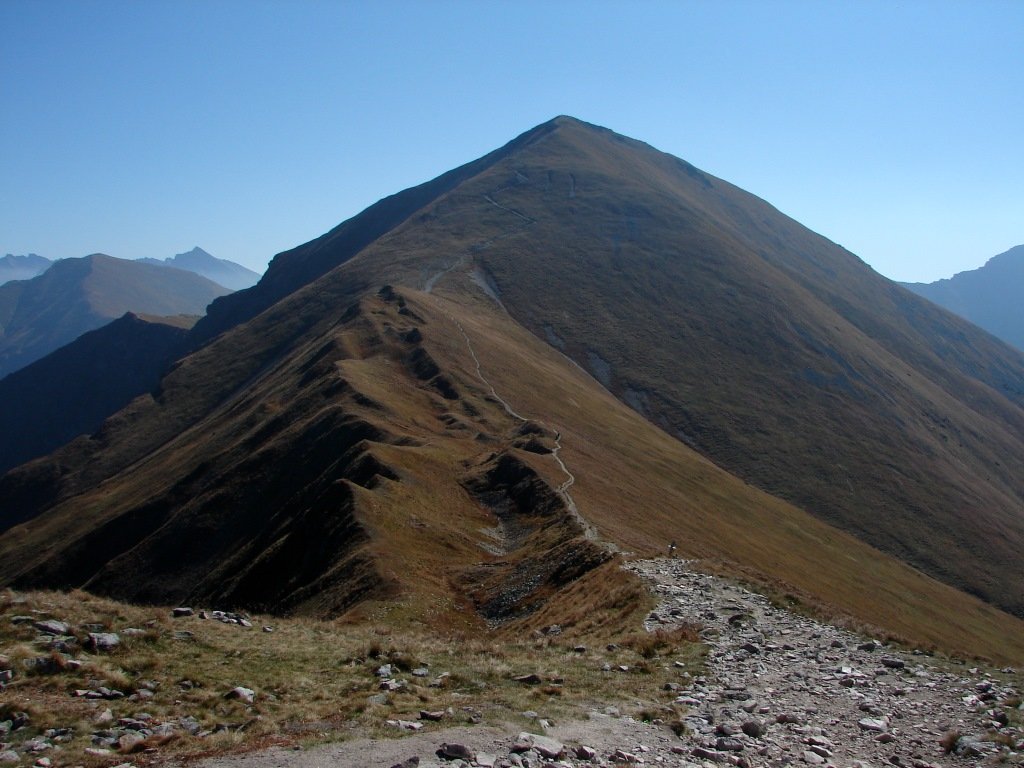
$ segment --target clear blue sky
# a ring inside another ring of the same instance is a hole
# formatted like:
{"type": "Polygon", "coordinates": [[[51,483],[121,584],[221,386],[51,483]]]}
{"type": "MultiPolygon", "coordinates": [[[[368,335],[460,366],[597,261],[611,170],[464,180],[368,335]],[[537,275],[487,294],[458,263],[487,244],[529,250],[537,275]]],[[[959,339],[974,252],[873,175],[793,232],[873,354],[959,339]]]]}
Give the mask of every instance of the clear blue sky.
{"type": "Polygon", "coordinates": [[[1024,240],[1024,1],[898,2],[395,2],[179,0],[139,2],[4,0],[0,3],[0,254],[36,252],[54,259],[100,251],[123,257],[164,257],[196,246],[260,270],[275,253],[311,239],[380,198],[470,160],[557,114],[570,114],[646,141],[753,192],[896,279],[931,280],[973,267],[1024,240]]]}

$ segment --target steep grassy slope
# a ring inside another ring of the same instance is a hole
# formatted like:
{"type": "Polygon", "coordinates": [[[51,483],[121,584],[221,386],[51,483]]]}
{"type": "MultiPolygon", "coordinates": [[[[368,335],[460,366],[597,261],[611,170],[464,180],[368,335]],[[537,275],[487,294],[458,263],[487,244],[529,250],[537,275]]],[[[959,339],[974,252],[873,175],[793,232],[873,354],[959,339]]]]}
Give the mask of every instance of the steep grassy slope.
{"type": "Polygon", "coordinates": [[[1024,245],[1020,245],[990,259],[980,268],[959,273],[950,278],[928,283],[901,283],[908,289],[970,321],[1020,350],[1024,350],[1024,313],[1021,309],[1024,304],[1024,245]]]}
{"type": "Polygon", "coordinates": [[[85,258],[60,260],[43,274],[29,281],[9,283],[0,287],[0,378],[44,356],[90,330],[95,329],[128,312],[156,315],[201,314],[213,299],[228,292],[225,288],[193,273],[94,254],[85,258]]]}
{"type": "Polygon", "coordinates": [[[83,335],[69,344],[0,380],[0,473],[61,446],[77,436],[97,429],[105,419],[121,409],[137,396],[156,387],[167,368],[184,349],[185,339],[193,318],[148,318],[127,314],[121,318],[83,335]]]}
{"type": "Polygon", "coordinates": [[[604,385],[655,423],[749,482],[784,498],[943,579],[1016,612],[1024,614],[1024,513],[1024,356],[881,277],[849,253],[785,217],[757,198],[635,141],[565,118],[555,130],[479,174],[380,240],[358,257],[413,285],[426,285],[441,269],[477,266],[477,278],[492,290],[516,319],[590,370],[604,385]]]}
{"type": "MultiPolygon", "coordinates": [[[[834,606],[836,613],[914,641],[1006,659],[1024,658],[1024,623],[925,576],[799,510],[730,476],[620,403],[588,376],[493,305],[464,274],[445,277],[447,299],[410,293],[363,300],[350,309],[337,308],[333,323],[297,338],[292,353],[270,362],[250,384],[181,434],[103,484],[67,498],[40,517],[0,537],[0,577],[15,584],[77,586],[143,600],[187,600],[323,615],[353,608],[357,614],[467,627],[484,622],[585,623],[605,596],[625,589],[624,575],[606,567],[605,541],[640,555],[658,554],[674,538],[684,555],[701,558],[711,567],[733,568],[738,561],[757,578],[783,583],[793,596],[834,606]],[[569,490],[583,517],[597,529],[598,541],[589,542],[554,490],[568,478],[549,452],[561,444],[560,456],[576,480],[569,490]],[[527,422],[509,414],[494,393],[507,401],[527,422]]],[[[146,432],[161,407],[153,403],[108,424],[108,442],[120,431],[146,432]]]]}

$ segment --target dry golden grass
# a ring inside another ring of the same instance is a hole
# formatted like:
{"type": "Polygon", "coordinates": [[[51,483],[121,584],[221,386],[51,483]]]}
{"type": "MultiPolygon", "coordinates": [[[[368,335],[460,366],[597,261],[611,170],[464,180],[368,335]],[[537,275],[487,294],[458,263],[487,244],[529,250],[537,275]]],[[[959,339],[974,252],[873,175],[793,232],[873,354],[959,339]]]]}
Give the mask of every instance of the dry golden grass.
{"type": "MultiPolygon", "coordinates": [[[[606,392],[577,367],[567,365],[559,353],[524,330],[471,288],[463,286],[444,296],[419,297],[412,304],[434,326],[425,334],[430,347],[447,367],[473,371],[464,340],[455,331],[443,331],[448,315],[457,317],[469,335],[491,384],[509,397],[517,411],[561,431],[564,459],[577,477],[572,492],[582,512],[605,539],[638,556],[664,555],[668,541],[678,541],[680,556],[702,560],[703,567],[739,577],[781,595],[790,594],[814,615],[922,648],[1016,664],[1024,660],[1024,621],[940,582],[787,503],[738,480],[654,426],[606,392]]],[[[556,485],[562,478],[556,466],[534,459],[533,464],[556,485]]]]}
{"type": "Polygon", "coordinates": [[[7,592],[0,604],[0,652],[8,656],[17,676],[0,695],[0,720],[16,712],[28,712],[31,724],[11,735],[16,744],[51,728],[73,728],[73,735],[59,753],[61,764],[98,764],[119,762],[118,755],[97,759],[84,754],[92,732],[103,729],[96,719],[109,707],[115,719],[147,712],[157,724],[194,716],[206,734],[202,737],[153,738],[128,750],[142,758],[229,751],[264,745],[342,739],[353,734],[398,737],[404,732],[388,720],[419,721],[420,710],[445,713],[439,722],[422,721],[426,729],[477,722],[531,726],[530,712],[555,722],[584,717],[589,710],[616,704],[625,712],[661,711],[672,699],[661,687],[680,676],[672,661],[684,661],[691,672],[699,669],[702,649],[687,637],[660,637],[653,655],[635,638],[609,646],[609,640],[635,634],[646,605],[635,605],[627,612],[632,624],[608,635],[548,634],[523,630],[521,634],[473,632],[445,635],[421,629],[365,623],[257,616],[252,629],[193,617],[171,620],[169,608],[132,606],[84,593],[39,592],[19,594],[7,592]],[[12,624],[14,614],[60,619],[71,623],[81,637],[83,624],[98,624],[114,632],[130,626],[147,630],[108,654],[74,652],[82,667],[44,675],[26,674],[24,660],[50,654],[29,624],[12,624]],[[129,698],[94,702],[72,695],[75,690],[102,686],[123,691],[129,698]],[[401,691],[381,692],[377,668],[390,663],[395,678],[407,682],[401,691]],[[251,705],[224,696],[240,684],[257,692],[251,705]],[[540,683],[517,683],[515,677],[536,674],[540,683]],[[430,671],[424,678],[412,674],[421,667],[430,671]],[[182,631],[193,633],[190,639],[174,639],[182,631]],[[148,698],[132,701],[143,690],[148,698]]]}

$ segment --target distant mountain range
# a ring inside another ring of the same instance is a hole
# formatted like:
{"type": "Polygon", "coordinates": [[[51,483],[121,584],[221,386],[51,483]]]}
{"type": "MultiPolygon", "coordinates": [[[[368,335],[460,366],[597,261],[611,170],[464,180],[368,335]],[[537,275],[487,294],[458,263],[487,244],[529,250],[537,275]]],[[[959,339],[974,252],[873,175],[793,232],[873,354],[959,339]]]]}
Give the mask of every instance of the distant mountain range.
{"type": "Polygon", "coordinates": [[[29,280],[13,281],[0,286],[0,378],[39,359],[82,335],[130,312],[152,315],[201,315],[216,297],[229,293],[228,289],[192,272],[96,254],[81,258],[59,260],[43,273],[29,280]]]}
{"type": "Polygon", "coordinates": [[[190,251],[162,260],[148,258],[138,259],[142,263],[173,267],[193,272],[234,291],[240,290],[254,285],[260,280],[260,274],[231,261],[216,258],[197,246],[190,251]]]}
{"type": "Polygon", "coordinates": [[[0,258],[0,285],[10,281],[30,279],[42,273],[54,263],[49,259],[33,253],[25,255],[16,255],[8,254],[0,258]]]}
{"type": "Polygon", "coordinates": [[[664,554],[669,541],[705,567],[771,584],[780,600],[821,608],[913,643],[1010,660],[1024,659],[1024,354],[876,273],[855,256],[747,192],[641,142],[561,116],[440,177],[382,200],[324,235],[277,256],[257,286],[217,299],[187,335],[175,362],[151,361],[154,384],[93,431],[0,477],[0,586],[77,587],[139,601],[410,621],[474,634],[499,624],[523,633],[549,624],[583,627],[618,608],[626,579],[616,553],[664,554]]]}
{"type": "Polygon", "coordinates": [[[1024,245],[1019,245],[990,259],[980,268],[959,273],[950,278],[928,283],[900,283],[905,287],[968,320],[1019,349],[1024,351],[1024,245]]]}

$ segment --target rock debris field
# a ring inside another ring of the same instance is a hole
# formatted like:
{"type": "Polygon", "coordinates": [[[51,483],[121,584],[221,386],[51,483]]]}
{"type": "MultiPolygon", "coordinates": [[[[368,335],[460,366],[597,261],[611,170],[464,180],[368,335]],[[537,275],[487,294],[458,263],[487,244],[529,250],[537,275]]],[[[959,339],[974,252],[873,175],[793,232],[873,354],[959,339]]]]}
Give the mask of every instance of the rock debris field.
{"type": "Polygon", "coordinates": [[[901,652],[873,640],[775,608],[766,598],[722,579],[695,571],[682,559],[631,562],[627,567],[645,579],[660,601],[645,623],[648,630],[698,623],[709,648],[705,675],[694,678],[680,665],[678,682],[669,683],[679,710],[686,713],[681,736],[661,722],[642,723],[609,709],[580,722],[553,725],[542,733],[506,732],[493,727],[461,728],[416,733],[408,738],[388,740],[361,739],[299,752],[277,749],[208,761],[207,768],[276,768],[282,766],[482,767],[538,768],[627,765],[663,765],[687,768],[733,765],[751,767],[810,766],[929,768],[933,766],[1024,765],[1024,734],[1016,671],[944,664],[924,654],[901,652]]]}

